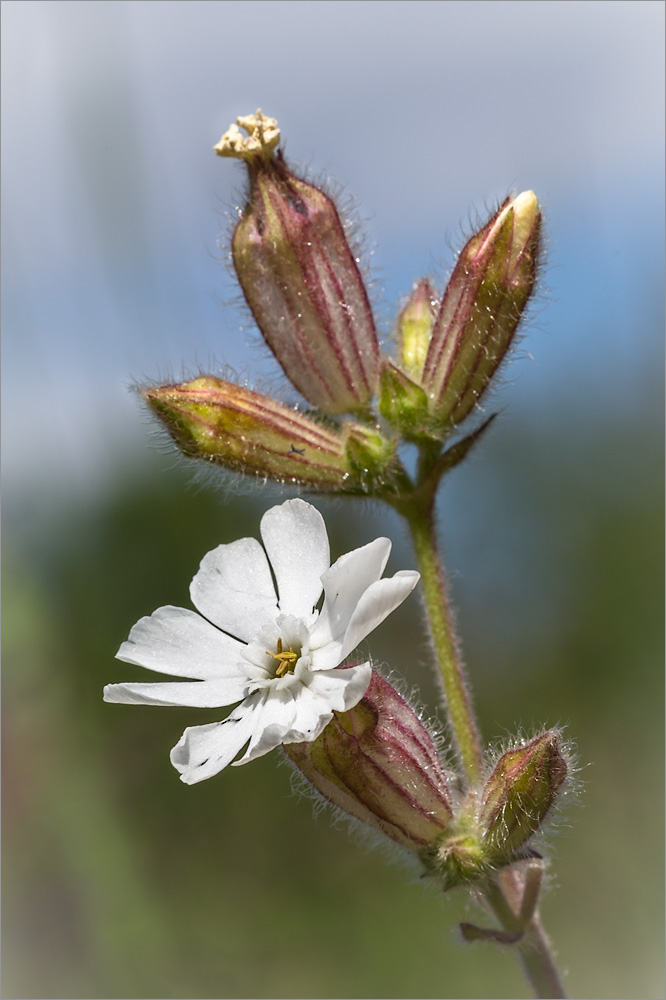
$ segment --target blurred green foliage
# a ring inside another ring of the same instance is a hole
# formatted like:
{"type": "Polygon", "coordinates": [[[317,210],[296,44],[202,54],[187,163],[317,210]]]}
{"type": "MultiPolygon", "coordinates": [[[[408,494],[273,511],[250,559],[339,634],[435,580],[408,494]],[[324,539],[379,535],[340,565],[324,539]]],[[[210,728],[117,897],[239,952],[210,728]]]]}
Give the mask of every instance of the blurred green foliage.
{"type": "MultiPolygon", "coordinates": [[[[100,696],[103,683],[142,677],[140,669],[114,661],[113,654],[135,620],[164,603],[189,606],[187,587],[203,554],[218,543],[257,533],[260,515],[277,497],[268,490],[236,496],[191,487],[187,472],[164,470],[154,461],[121,477],[105,501],[49,510],[46,487],[41,520],[23,521],[17,507],[4,554],[4,791],[5,955],[4,997],[143,997],[515,997],[528,995],[513,956],[491,945],[461,947],[453,931],[460,918],[480,918],[462,894],[436,894],[377,851],[369,853],[325,812],[314,821],[312,803],[290,793],[290,772],[277,753],[188,789],[178,781],[167,755],[186,725],[218,719],[220,712],[104,705],[100,696]]],[[[555,842],[552,884],[542,909],[574,997],[659,997],[663,980],[663,874],[662,493],[656,436],[637,418],[634,426],[597,428],[576,436],[508,422],[443,492],[443,537],[451,543],[454,593],[484,734],[494,739],[541,724],[565,723],[581,757],[581,807],[568,807],[555,842]]],[[[370,647],[434,703],[417,603],[413,598],[371,639],[370,647]]],[[[327,517],[334,556],[383,532],[396,539],[391,571],[414,563],[396,521],[379,509],[316,501],[327,517]]]]}

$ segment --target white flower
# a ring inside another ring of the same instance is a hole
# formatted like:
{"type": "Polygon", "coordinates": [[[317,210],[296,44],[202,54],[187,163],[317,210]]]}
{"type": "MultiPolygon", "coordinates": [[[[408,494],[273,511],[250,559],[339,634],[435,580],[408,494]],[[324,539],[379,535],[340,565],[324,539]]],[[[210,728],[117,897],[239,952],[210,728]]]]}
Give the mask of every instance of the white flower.
{"type": "Polygon", "coordinates": [[[353,708],[365,693],[371,677],[370,662],[344,669],[339,666],[352,650],[408,596],[420,577],[416,571],[399,571],[393,578],[381,579],[392,546],[388,538],[380,538],[339,558],[331,567],[328,540],[323,518],[313,506],[297,498],[267,510],[260,523],[263,546],[252,537],[221,545],[205,556],[189,590],[198,613],[168,605],[137,622],[116,656],[123,661],[190,680],[172,682],[115,684],[104,687],[104,699],[109,702],[213,708],[241,702],[224,721],[187,728],[170,757],[185,783],[194,783],[218,773],[250,742],[238,765],[265,754],[280,744],[315,740],[336,712],[353,708]],[[315,609],[323,590],[322,610],[315,609]]]}

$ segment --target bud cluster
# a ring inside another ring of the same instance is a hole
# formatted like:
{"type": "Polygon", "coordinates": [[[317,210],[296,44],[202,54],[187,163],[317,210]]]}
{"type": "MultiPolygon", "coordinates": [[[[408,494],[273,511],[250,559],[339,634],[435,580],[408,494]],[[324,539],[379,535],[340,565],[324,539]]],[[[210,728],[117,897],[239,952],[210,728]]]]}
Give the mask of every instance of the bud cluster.
{"type": "Polygon", "coordinates": [[[448,888],[485,877],[491,871],[530,855],[526,844],[542,827],[557,798],[569,770],[560,735],[555,729],[511,747],[499,757],[484,784],[462,792],[458,778],[441,757],[433,736],[413,707],[375,670],[364,698],[350,711],[334,714],[334,718],[315,741],[285,745],[285,750],[292,763],[328,802],[417,854],[428,873],[448,888]]]}
{"type": "Polygon", "coordinates": [[[419,281],[402,309],[396,327],[397,356],[393,361],[382,354],[369,298],[357,260],[332,197],[296,174],[281,155],[278,121],[259,112],[238,118],[213,149],[218,155],[243,160],[249,177],[248,197],[232,236],[232,260],[243,294],[262,335],[288,379],[313,410],[303,414],[261,394],[211,377],[147,390],[143,395],[185,454],[218,463],[231,469],[327,492],[390,492],[399,440],[441,443],[473,410],[509,348],[535,283],[540,241],[540,211],[532,191],[507,200],[482,229],[466,243],[441,300],[426,279],[419,281]]]}
{"type": "Polygon", "coordinates": [[[529,839],[540,832],[556,801],[570,770],[559,731],[550,730],[528,741],[521,742],[504,752],[496,763],[483,787],[471,789],[460,804],[455,820],[446,836],[431,844],[422,857],[428,871],[441,879],[447,888],[482,877],[495,869],[530,856],[529,839]]]}

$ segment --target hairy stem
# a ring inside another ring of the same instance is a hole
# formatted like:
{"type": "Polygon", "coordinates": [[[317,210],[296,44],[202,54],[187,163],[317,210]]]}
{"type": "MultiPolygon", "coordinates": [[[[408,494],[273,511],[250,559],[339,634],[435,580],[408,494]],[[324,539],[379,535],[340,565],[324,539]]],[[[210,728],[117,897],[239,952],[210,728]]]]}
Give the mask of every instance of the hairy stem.
{"type": "Polygon", "coordinates": [[[454,631],[445,578],[440,561],[436,538],[432,503],[415,505],[403,513],[408,522],[421,577],[428,624],[443,687],[449,724],[468,782],[472,783],[479,777],[483,763],[481,744],[478,728],[473,712],[454,631]]]}
{"type": "Polygon", "coordinates": [[[533,918],[517,948],[526,977],[532,986],[535,996],[539,998],[552,998],[556,1000],[567,997],[555,965],[550,942],[542,926],[538,913],[533,918]]]}

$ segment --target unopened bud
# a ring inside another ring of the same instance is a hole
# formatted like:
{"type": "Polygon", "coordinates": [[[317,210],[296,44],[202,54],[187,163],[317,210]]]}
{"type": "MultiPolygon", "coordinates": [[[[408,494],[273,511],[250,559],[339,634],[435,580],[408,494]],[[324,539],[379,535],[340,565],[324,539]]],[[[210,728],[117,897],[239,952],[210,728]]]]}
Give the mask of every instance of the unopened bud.
{"type": "Polygon", "coordinates": [[[161,419],[183,454],[208,460],[232,470],[299,484],[320,490],[343,490],[350,484],[351,465],[345,449],[344,435],[337,430],[324,427],[302,413],[279,404],[271,398],[211,376],[203,376],[188,382],[145,389],[142,394],[149,406],[161,419]]]}
{"type": "Polygon", "coordinates": [[[249,199],[232,238],[232,257],[241,286],[258,327],[290,381],[312,405],[329,414],[365,411],[376,390],[379,371],[379,348],[374,322],[365,286],[333,201],[316,186],[306,183],[291,172],[279,151],[272,155],[280,135],[276,121],[259,113],[236,120],[249,133],[246,140],[234,125],[214,148],[220,155],[241,157],[247,164],[250,181],[249,199]]]}
{"type": "Polygon", "coordinates": [[[381,414],[394,427],[399,430],[406,440],[417,440],[428,434],[430,428],[436,431],[428,410],[428,399],[423,389],[405,373],[389,362],[385,362],[381,375],[378,397],[378,403],[381,414]]]}
{"type": "Polygon", "coordinates": [[[550,730],[537,738],[506,751],[499,759],[483,791],[479,819],[485,845],[491,856],[500,860],[509,860],[531,835],[539,830],[555,801],[568,772],[567,761],[562,752],[560,736],[556,730],[550,730]]]}
{"type": "Polygon", "coordinates": [[[373,485],[378,485],[390,478],[392,466],[396,456],[396,442],[385,437],[379,429],[350,422],[343,425],[346,436],[346,451],[350,466],[355,476],[369,488],[373,485]]]}
{"type": "Polygon", "coordinates": [[[423,374],[423,384],[429,396],[433,414],[444,424],[457,425],[468,415],[483,393],[510,346],[517,327],[535,284],[540,248],[541,215],[535,194],[528,190],[512,200],[508,199],[481,230],[471,238],[462,251],[447,287],[434,325],[423,374]]]}
{"type": "Polygon", "coordinates": [[[453,780],[442,763],[431,735],[408,704],[384,678],[374,671],[365,695],[356,707],[345,713],[334,713],[334,718],[314,742],[284,745],[287,755],[301,772],[327,800],[353,817],[382,832],[401,845],[416,850],[422,849],[443,833],[450,821],[452,813],[450,786],[453,780]]]}
{"type": "Polygon", "coordinates": [[[416,283],[399,316],[397,326],[397,336],[401,365],[405,372],[418,382],[422,374],[431,338],[432,329],[435,319],[437,301],[429,281],[425,278],[416,283]]]}

